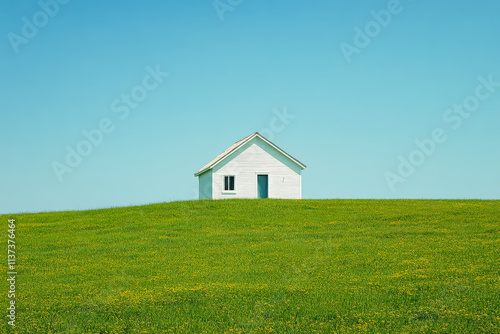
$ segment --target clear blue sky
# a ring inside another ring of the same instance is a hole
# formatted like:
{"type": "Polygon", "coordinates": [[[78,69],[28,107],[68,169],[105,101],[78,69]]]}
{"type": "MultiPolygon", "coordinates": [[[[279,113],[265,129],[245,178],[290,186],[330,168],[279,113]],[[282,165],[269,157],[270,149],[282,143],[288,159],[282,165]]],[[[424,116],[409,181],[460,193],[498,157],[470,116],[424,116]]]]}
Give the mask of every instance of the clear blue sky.
{"type": "Polygon", "coordinates": [[[303,198],[500,198],[500,2],[493,0],[440,2],[424,0],[378,1],[311,1],[220,0],[215,9],[213,1],[125,1],[3,1],[0,7],[0,127],[0,212],[7,213],[97,208],[197,198],[197,180],[192,174],[238,139],[273,126],[272,141],[309,166],[303,173],[303,198]],[[73,158],[71,172],[66,161],[67,147],[89,154],[78,161],[73,158]],[[275,120],[276,112],[292,114],[285,126],[275,120]],[[82,144],[85,130],[92,134],[95,145],[82,144]],[[91,130],[100,127],[108,132],[101,137],[91,130]],[[427,145],[419,149],[416,139],[427,145]]]}

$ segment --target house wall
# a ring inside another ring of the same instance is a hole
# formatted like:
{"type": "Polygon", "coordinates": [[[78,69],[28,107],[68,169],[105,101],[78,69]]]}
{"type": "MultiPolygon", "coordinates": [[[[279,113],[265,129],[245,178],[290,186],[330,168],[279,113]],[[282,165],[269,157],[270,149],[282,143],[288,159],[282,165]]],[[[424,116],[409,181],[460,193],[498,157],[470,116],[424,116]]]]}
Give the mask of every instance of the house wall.
{"type": "Polygon", "coordinates": [[[212,179],[212,199],[237,198],[257,198],[257,174],[268,174],[269,186],[268,192],[269,198],[301,199],[301,168],[274,148],[259,138],[257,136],[213,168],[212,179]],[[235,193],[226,193],[223,191],[224,175],[235,175],[235,193]]]}
{"type": "Polygon", "coordinates": [[[208,170],[208,171],[200,175],[199,176],[199,198],[202,199],[212,199],[212,170],[208,170]]]}

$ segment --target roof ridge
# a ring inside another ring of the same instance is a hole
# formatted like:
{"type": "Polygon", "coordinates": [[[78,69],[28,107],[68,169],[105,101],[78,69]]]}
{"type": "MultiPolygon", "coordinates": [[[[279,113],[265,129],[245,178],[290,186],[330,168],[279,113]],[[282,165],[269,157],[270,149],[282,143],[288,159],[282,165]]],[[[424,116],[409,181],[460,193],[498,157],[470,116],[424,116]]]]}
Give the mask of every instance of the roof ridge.
{"type": "Polygon", "coordinates": [[[258,132],[254,132],[254,133],[236,142],[223,152],[195,173],[194,175],[197,176],[212,168],[213,166],[217,164],[226,157],[243,145],[243,144],[257,136],[261,138],[265,142],[273,147],[294,162],[303,168],[307,168],[304,164],[292,156],[275,144],[263,136],[258,132]]]}

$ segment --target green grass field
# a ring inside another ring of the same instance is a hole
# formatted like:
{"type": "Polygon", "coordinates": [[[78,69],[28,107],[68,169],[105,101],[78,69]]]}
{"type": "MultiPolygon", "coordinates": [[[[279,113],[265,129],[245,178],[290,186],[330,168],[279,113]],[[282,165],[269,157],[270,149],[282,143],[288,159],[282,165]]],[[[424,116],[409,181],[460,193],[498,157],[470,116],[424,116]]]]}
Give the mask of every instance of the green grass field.
{"type": "Polygon", "coordinates": [[[16,219],[17,284],[16,289],[17,325],[14,329],[7,324],[8,284],[4,279],[2,296],[4,315],[0,330],[6,333],[404,333],[500,333],[500,201],[372,200],[203,200],[86,211],[8,215],[0,216],[5,228],[1,240],[7,250],[8,219],[16,219]]]}

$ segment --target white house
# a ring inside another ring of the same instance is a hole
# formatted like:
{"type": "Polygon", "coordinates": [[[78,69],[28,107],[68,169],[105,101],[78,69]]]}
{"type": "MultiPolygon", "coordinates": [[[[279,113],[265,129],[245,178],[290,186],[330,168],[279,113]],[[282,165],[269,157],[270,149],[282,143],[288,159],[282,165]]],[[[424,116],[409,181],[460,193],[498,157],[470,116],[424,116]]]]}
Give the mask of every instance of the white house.
{"type": "Polygon", "coordinates": [[[301,173],[306,166],[257,132],[234,144],[194,174],[199,177],[199,199],[252,198],[268,198],[301,199],[301,173]]]}

